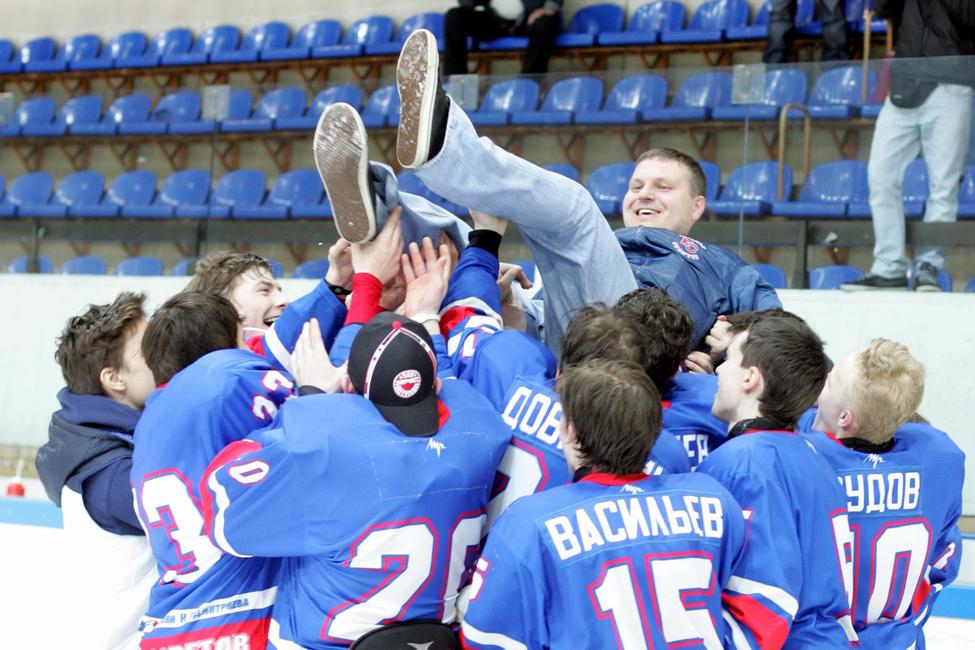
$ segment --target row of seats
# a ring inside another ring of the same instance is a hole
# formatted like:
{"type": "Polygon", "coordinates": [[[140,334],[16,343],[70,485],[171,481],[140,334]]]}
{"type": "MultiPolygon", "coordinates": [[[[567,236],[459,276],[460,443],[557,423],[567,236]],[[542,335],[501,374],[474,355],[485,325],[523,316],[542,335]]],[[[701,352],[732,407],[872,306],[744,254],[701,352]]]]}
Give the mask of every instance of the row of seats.
{"type": "MultiPolygon", "coordinates": [[[[209,173],[195,168],[172,173],[157,190],[157,175],[147,170],[125,172],[114,179],[106,192],[104,175],[90,169],[66,176],[55,190],[54,178],[47,172],[33,172],[15,178],[4,193],[4,178],[0,175],[0,217],[94,217],[167,218],[171,217],[260,219],[329,218],[333,215],[316,169],[296,169],[278,175],[268,191],[265,173],[251,169],[236,170],[223,176],[212,190],[209,173]]],[[[732,171],[719,193],[721,173],[716,164],[702,160],[701,165],[707,179],[707,205],[717,216],[735,216],[742,212],[747,216],[773,215],[786,217],[870,219],[866,162],[840,159],[814,167],[794,200],[778,198],[778,163],[770,161],[751,162],[732,171]]],[[[600,166],[591,173],[584,184],[606,216],[618,215],[635,165],[629,161],[600,166]]],[[[926,164],[920,158],[911,162],[905,170],[903,189],[904,213],[911,218],[922,217],[929,190],[926,164]]],[[[399,178],[402,190],[423,196],[456,214],[467,214],[464,209],[430,192],[411,171],[401,171],[399,178]]],[[[975,219],[975,167],[967,168],[959,194],[958,217],[975,219]]],[[[552,165],[548,168],[578,181],[580,173],[571,165],[552,165]]],[[[791,194],[793,177],[791,167],[785,165],[783,187],[791,194]]]]}
{"type": "MultiPolygon", "coordinates": [[[[863,276],[863,272],[854,267],[846,265],[830,265],[811,269],[808,273],[808,285],[810,289],[837,289],[842,283],[858,279],[863,276]]],[[[124,276],[159,276],[164,274],[164,263],[154,256],[138,256],[124,260],[117,265],[115,275],[124,276]]],[[[108,273],[108,266],[104,259],[95,255],[85,255],[66,260],[60,267],[60,273],[67,275],[104,275],[108,273]]],[[[317,259],[304,262],[296,266],[291,277],[305,279],[323,278],[328,268],[327,260],[317,259]]],[[[786,272],[778,266],[758,263],[752,265],[767,282],[777,289],[787,288],[788,282],[786,272]]],[[[183,276],[190,275],[196,262],[195,258],[187,258],[174,265],[169,274],[173,276],[183,276]]],[[[28,256],[22,256],[9,264],[6,270],[10,273],[27,273],[29,261],[28,256]]],[[[54,273],[54,264],[48,256],[40,255],[38,259],[39,273],[54,273]]],[[[948,293],[953,290],[953,280],[947,272],[941,271],[938,278],[940,288],[948,293]]],[[[268,260],[275,277],[282,278],[282,267],[278,261],[268,260]]],[[[535,266],[529,261],[519,261],[530,275],[535,266]]],[[[967,284],[964,292],[975,292],[975,276],[967,284]]]]}
{"type": "MultiPolygon", "coordinates": [[[[260,61],[387,55],[398,53],[407,35],[419,28],[427,28],[442,37],[444,20],[441,13],[422,13],[406,19],[396,31],[392,17],[372,16],[353,22],[344,33],[338,21],[325,19],[306,23],[292,36],[290,25],[275,21],[256,26],[241,37],[240,29],[232,24],[209,27],[195,38],[188,28],[173,28],[159,33],[151,41],[141,32],[127,32],[111,38],[103,48],[100,37],[90,33],[69,38],[59,47],[52,37],[33,38],[18,49],[8,40],[0,40],[0,73],[47,73],[71,70],[97,70],[214,64],[239,64],[260,61]]],[[[634,12],[624,30],[625,10],[621,5],[606,3],[588,6],[577,11],[556,41],[556,47],[627,46],[653,44],[690,44],[763,39],[768,35],[769,3],[763,4],[750,25],[748,0],[707,0],[696,9],[685,29],[685,6],[679,2],[667,0],[644,4],[634,12]]],[[[796,21],[799,35],[815,36],[822,32],[813,15],[814,0],[799,0],[796,21]]],[[[853,29],[863,30],[862,10],[873,3],[869,0],[846,0],[846,17],[853,29]]],[[[484,51],[525,49],[526,37],[507,37],[478,45],[484,51]]],[[[877,21],[874,30],[884,30],[884,21],[877,21]]]]}
{"type": "MultiPolygon", "coordinates": [[[[782,69],[765,72],[763,97],[756,104],[732,105],[732,77],[726,72],[696,74],[682,82],[667,106],[668,82],[661,75],[635,75],[616,82],[603,102],[604,86],[599,78],[579,77],[560,80],[551,87],[539,107],[540,85],[532,79],[516,79],[497,82],[487,90],[477,110],[469,113],[476,126],[585,124],[590,125],[670,121],[775,119],[786,103],[804,104],[813,119],[833,120],[877,116],[880,103],[862,105],[862,69],[852,66],[833,69],[821,74],[807,98],[807,78],[802,70],[782,69]]],[[[308,106],[306,90],[296,87],[282,87],[266,93],[252,106],[252,96],[247,90],[231,90],[227,117],[219,122],[201,119],[202,99],[196,91],[180,91],[163,96],[153,108],[149,96],[135,93],[117,98],[103,115],[101,98],[92,94],[70,98],[58,111],[54,99],[44,96],[26,100],[18,106],[11,124],[0,130],[2,137],[33,137],[183,134],[313,129],[328,104],[342,101],[361,109],[366,127],[397,126],[400,97],[393,84],[376,90],[363,105],[363,89],[352,85],[337,85],[319,92],[308,106]]],[[[872,96],[875,80],[872,70],[868,75],[868,96],[872,96]]]]}

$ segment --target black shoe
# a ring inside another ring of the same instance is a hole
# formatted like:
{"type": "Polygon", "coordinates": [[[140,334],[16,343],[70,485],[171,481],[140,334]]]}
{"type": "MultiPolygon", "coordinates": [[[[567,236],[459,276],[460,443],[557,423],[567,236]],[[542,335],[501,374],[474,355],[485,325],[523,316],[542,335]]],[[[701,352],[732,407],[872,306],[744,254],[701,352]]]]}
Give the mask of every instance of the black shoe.
{"type": "Polygon", "coordinates": [[[437,154],[442,146],[449,107],[449,102],[440,82],[439,71],[439,55],[435,36],[425,28],[412,33],[404,43],[397,65],[397,84],[400,100],[400,118],[397,136],[396,150],[399,163],[403,168],[416,168],[437,154]]]}
{"type": "Polygon", "coordinates": [[[938,271],[934,265],[924,262],[917,264],[914,281],[914,290],[918,292],[942,292],[938,281],[938,271]]]}
{"type": "Polygon", "coordinates": [[[873,274],[868,274],[858,280],[841,283],[840,288],[845,291],[895,290],[906,290],[908,287],[908,282],[906,276],[902,276],[894,278],[887,278],[873,274]]]}
{"type": "Polygon", "coordinates": [[[376,233],[376,220],[374,206],[368,175],[367,142],[365,129],[358,112],[354,107],[344,103],[336,103],[327,107],[319,120],[314,137],[314,155],[315,163],[331,204],[336,227],[340,235],[351,243],[360,243],[372,239],[376,233]]]}

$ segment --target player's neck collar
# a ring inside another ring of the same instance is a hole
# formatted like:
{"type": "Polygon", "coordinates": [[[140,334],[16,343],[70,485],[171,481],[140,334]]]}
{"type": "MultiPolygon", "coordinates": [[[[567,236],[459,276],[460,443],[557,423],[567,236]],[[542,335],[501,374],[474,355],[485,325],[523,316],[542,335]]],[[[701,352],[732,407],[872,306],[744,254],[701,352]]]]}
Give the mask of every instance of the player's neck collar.
{"type": "Polygon", "coordinates": [[[792,424],[786,424],[771,418],[761,416],[756,418],[745,419],[738,422],[731,428],[728,435],[729,439],[751,431],[780,431],[793,432],[796,427],[792,424]]]}
{"type": "Polygon", "coordinates": [[[841,444],[852,450],[864,453],[872,453],[874,454],[885,453],[891,450],[895,444],[893,438],[883,443],[874,443],[864,439],[862,438],[847,438],[837,439],[841,444]]]}
{"type": "Polygon", "coordinates": [[[642,480],[649,476],[641,472],[628,475],[617,475],[595,467],[589,466],[584,466],[575,471],[573,477],[573,483],[580,482],[590,482],[602,485],[620,485],[642,480]]]}

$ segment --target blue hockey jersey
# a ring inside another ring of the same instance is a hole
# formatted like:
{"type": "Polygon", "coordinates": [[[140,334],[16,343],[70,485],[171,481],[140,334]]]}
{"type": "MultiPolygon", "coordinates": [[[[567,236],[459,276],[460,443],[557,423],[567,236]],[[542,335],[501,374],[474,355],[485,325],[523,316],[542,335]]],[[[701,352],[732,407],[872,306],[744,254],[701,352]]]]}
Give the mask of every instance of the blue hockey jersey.
{"type": "Polygon", "coordinates": [[[782,307],[774,289],[747,263],[727,248],[712,244],[707,244],[662,228],[634,227],[617,230],[616,235],[640,287],[657,287],[684,306],[690,314],[694,325],[693,346],[701,346],[718,315],[782,307]]]}
{"type": "Polygon", "coordinates": [[[840,484],[846,493],[854,553],[853,594],[853,621],[864,648],[896,648],[923,647],[923,625],[939,592],[958,575],[962,546],[957,520],[961,512],[961,492],[964,479],[964,454],[944,432],[925,424],[906,424],[895,433],[893,447],[887,452],[870,454],[847,448],[825,433],[804,434],[837,472],[840,484]]]}
{"type": "Polygon", "coordinates": [[[462,625],[464,647],[477,650],[527,648],[648,648],[687,647],[720,649],[728,633],[722,610],[722,589],[728,584],[740,559],[745,539],[745,525],[741,511],[730,494],[711,478],[698,474],[619,477],[595,472],[574,483],[518,500],[499,520],[488,539],[471,585],[469,606],[462,625]]]}
{"type": "Polygon", "coordinates": [[[727,424],[712,415],[711,409],[717,388],[717,376],[679,372],[674,377],[670,387],[663,395],[663,426],[665,431],[677,437],[681,441],[693,470],[706,458],[708,454],[727,440],[727,424]]]}
{"type": "Polygon", "coordinates": [[[713,477],[731,492],[744,511],[748,527],[748,545],[742,562],[730,583],[725,598],[726,607],[736,614],[735,619],[759,622],[757,635],[744,629],[736,630],[734,647],[783,648],[845,648],[857,642],[850,615],[850,601],[846,587],[852,574],[846,501],[836,481],[834,470],[806,437],[790,431],[746,430],[711,453],[697,471],[713,477]]]}
{"type": "Polygon", "coordinates": [[[447,380],[441,388],[441,429],[431,437],[407,437],[386,421],[370,402],[361,396],[343,394],[306,396],[285,404],[276,424],[228,447],[207,471],[205,504],[212,538],[220,548],[235,555],[284,556],[272,629],[272,642],[291,648],[289,640],[305,648],[341,648],[386,622],[419,619],[454,620],[457,591],[469,577],[485,526],[486,508],[495,470],[511,435],[487,401],[463,381],[447,380]]]}
{"type": "Polygon", "coordinates": [[[142,622],[142,648],[196,647],[191,644],[249,643],[251,648],[263,646],[275,591],[278,562],[261,559],[244,559],[225,554],[206,536],[199,487],[205,468],[224,447],[272,421],[280,405],[294,393],[292,380],[268,361],[246,350],[230,349],[210,353],[175,375],[167,385],[153,393],[137,426],[131,475],[137,511],[156,559],[160,580],[151,590],[149,608],[142,622]]]}

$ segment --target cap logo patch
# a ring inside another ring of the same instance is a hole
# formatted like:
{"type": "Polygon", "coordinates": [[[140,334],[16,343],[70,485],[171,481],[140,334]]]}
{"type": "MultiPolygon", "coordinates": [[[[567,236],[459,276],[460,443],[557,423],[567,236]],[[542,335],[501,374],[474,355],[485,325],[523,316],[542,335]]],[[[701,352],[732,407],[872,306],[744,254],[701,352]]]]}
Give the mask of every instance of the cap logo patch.
{"type": "Polygon", "coordinates": [[[402,399],[407,399],[416,395],[420,388],[421,382],[421,375],[417,370],[411,369],[400,371],[393,379],[393,389],[396,395],[402,399]]]}

